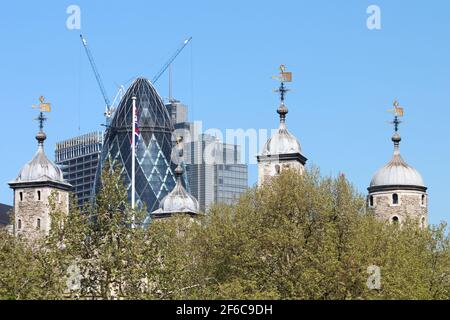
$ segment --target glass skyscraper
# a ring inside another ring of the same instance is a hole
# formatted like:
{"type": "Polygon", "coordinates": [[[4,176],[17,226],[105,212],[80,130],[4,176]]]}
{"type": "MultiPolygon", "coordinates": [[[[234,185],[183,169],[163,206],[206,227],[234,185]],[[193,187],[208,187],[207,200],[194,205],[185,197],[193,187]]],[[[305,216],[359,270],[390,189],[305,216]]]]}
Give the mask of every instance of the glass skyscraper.
{"type": "Polygon", "coordinates": [[[242,193],[248,189],[248,166],[241,163],[241,147],[233,144],[226,144],[207,134],[200,134],[197,140],[187,143],[185,147],[185,154],[186,168],[191,194],[199,200],[200,209],[205,212],[213,203],[222,203],[231,204],[237,201],[242,193]]]}
{"type": "Polygon", "coordinates": [[[96,180],[96,189],[98,189],[101,170],[108,162],[113,165],[118,163],[122,168],[122,175],[127,187],[129,199],[131,199],[131,184],[132,152],[131,148],[132,134],[132,97],[136,97],[138,124],[140,131],[140,138],[137,145],[136,158],[136,204],[141,207],[145,205],[148,212],[152,212],[158,208],[161,200],[173,189],[176,183],[174,174],[175,166],[171,161],[173,127],[169,113],[161,98],[149,80],[139,77],[130,87],[121,101],[105,134],[105,139],[96,180]]]}
{"type": "Polygon", "coordinates": [[[64,179],[68,181],[73,187],[73,192],[78,201],[78,205],[81,206],[91,200],[96,171],[98,164],[103,144],[103,132],[93,132],[56,143],[55,156],[55,162],[61,169],[64,175],[64,179]]]}

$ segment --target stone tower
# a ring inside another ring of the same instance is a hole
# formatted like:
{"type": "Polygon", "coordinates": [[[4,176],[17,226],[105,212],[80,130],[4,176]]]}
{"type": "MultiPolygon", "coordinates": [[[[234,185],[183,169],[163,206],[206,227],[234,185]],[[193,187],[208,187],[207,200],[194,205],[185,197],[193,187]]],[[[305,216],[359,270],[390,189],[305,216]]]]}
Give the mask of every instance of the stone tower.
{"type": "Polygon", "coordinates": [[[398,127],[401,122],[398,117],[403,116],[403,110],[396,101],[394,103],[395,111],[395,117],[393,122],[395,130],[392,140],[394,144],[394,154],[392,160],[377,172],[375,174],[368,189],[368,207],[372,209],[378,219],[392,223],[401,223],[408,219],[415,219],[421,228],[425,228],[428,224],[428,200],[427,189],[419,172],[405,162],[400,153],[400,146],[401,138],[398,132],[398,127]]]}
{"type": "Polygon", "coordinates": [[[280,123],[278,131],[269,139],[265,145],[261,154],[257,157],[258,163],[258,184],[260,186],[268,182],[273,177],[279,175],[284,169],[293,169],[303,174],[305,164],[307,160],[302,154],[300,143],[288,130],[286,124],[286,116],[288,113],[288,109],[285,104],[285,94],[289,91],[285,86],[285,82],[292,82],[292,74],[289,72],[285,72],[285,68],[283,65],[280,67],[281,73],[278,78],[282,84],[279,89],[281,104],[277,111],[280,117],[280,123]]]}
{"type": "Polygon", "coordinates": [[[8,184],[14,190],[14,234],[17,236],[22,235],[30,239],[35,239],[49,233],[51,224],[50,217],[49,198],[53,193],[55,196],[55,202],[59,210],[68,214],[69,206],[69,194],[72,186],[64,180],[62,170],[47,158],[44,151],[44,142],[46,139],[46,135],[43,130],[43,124],[46,119],[43,114],[41,105],[41,112],[38,119],[40,123],[40,130],[36,137],[38,144],[38,149],[32,160],[22,168],[17,178],[8,184]]]}

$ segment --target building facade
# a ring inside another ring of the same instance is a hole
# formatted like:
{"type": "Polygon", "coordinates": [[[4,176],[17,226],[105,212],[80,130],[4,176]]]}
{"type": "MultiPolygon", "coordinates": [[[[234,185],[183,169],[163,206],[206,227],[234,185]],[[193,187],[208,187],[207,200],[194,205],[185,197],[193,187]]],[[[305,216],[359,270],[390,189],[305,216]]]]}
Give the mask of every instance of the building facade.
{"type": "Polygon", "coordinates": [[[0,202],[0,229],[4,228],[8,228],[11,224],[12,223],[11,218],[12,211],[13,207],[5,204],[1,204],[0,202]]]}
{"type": "Polygon", "coordinates": [[[186,157],[186,165],[187,177],[191,193],[199,202],[201,211],[205,211],[214,203],[220,203],[233,204],[248,188],[248,166],[241,163],[241,147],[236,145],[223,143],[213,136],[206,134],[200,134],[197,140],[186,143],[185,149],[186,157]]]}
{"type": "Polygon", "coordinates": [[[104,144],[97,171],[94,189],[98,191],[101,185],[101,173],[103,168],[108,165],[119,165],[122,170],[122,176],[128,191],[128,196],[131,200],[132,180],[132,145],[131,147],[133,121],[137,120],[137,126],[140,132],[140,138],[137,142],[136,151],[136,192],[135,196],[137,207],[145,206],[149,214],[159,208],[161,200],[175,187],[176,181],[174,173],[176,166],[171,160],[172,146],[172,134],[174,130],[169,113],[160,96],[149,80],[142,78],[138,78],[132,84],[122,99],[105,134],[104,144]],[[136,97],[136,118],[133,114],[132,99],[136,97]]]}
{"type": "MultiPolygon", "coordinates": [[[[416,220],[421,228],[425,228],[428,224],[428,201],[427,188],[424,183],[423,179],[419,172],[408,164],[402,157],[400,153],[400,146],[401,138],[398,132],[399,116],[397,113],[394,120],[395,132],[392,138],[394,145],[394,152],[393,157],[386,165],[376,172],[371,181],[368,191],[368,206],[374,213],[377,219],[384,222],[397,223],[402,223],[409,219],[416,220]]],[[[397,101],[394,104],[396,112],[400,112],[397,101]]],[[[402,109],[401,114],[404,114],[402,109]]]]}
{"type": "Polygon", "coordinates": [[[76,197],[80,207],[87,203],[89,203],[93,195],[93,188],[97,169],[103,145],[103,132],[94,132],[79,136],[63,141],[57,143],[55,151],[55,162],[62,170],[64,175],[64,179],[68,181],[73,187],[73,192],[76,197]]]}

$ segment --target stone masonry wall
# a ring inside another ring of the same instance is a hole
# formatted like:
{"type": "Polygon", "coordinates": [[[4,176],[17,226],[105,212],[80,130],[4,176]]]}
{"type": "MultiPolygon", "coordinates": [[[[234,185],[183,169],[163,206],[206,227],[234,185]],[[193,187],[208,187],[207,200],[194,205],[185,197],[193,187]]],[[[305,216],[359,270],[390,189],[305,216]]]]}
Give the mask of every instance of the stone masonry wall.
{"type": "Polygon", "coordinates": [[[416,219],[421,227],[422,225],[423,218],[425,218],[423,226],[426,227],[428,224],[428,212],[427,208],[428,202],[428,196],[423,192],[395,190],[395,191],[373,193],[369,195],[368,204],[369,202],[369,208],[373,209],[376,217],[382,221],[387,221],[392,222],[394,217],[398,217],[400,224],[408,218],[416,219]],[[398,194],[398,205],[393,204],[393,194],[398,194]],[[370,206],[370,196],[373,196],[373,206],[370,206]],[[422,202],[422,196],[425,196],[423,204],[422,202]]]}

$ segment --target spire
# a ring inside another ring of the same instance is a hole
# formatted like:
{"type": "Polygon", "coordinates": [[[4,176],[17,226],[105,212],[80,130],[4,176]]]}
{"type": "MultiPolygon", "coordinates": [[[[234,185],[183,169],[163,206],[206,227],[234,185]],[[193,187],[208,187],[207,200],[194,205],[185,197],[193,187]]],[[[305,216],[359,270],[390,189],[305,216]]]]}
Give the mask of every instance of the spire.
{"type": "Polygon", "coordinates": [[[44,124],[46,120],[47,122],[47,117],[45,117],[44,113],[49,113],[51,110],[51,104],[46,102],[44,96],[39,97],[40,104],[38,105],[33,105],[33,108],[39,108],[39,116],[34,120],[38,121],[39,125],[39,131],[36,136],[36,140],[38,141],[38,146],[43,147],[44,142],[46,139],[46,135],[44,132],[44,124]]]}
{"type": "Polygon", "coordinates": [[[401,137],[399,133],[398,134],[399,129],[399,125],[403,122],[399,119],[404,116],[404,108],[400,107],[399,103],[397,99],[395,99],[393,104],[394,108],[394,109],[388,111],[394,114],[394,119],[391,123],[394,127],[394,131],[395,131],[392,137],[392,140],[394,144],[394,155],[399,155],[400,153],[399,146],[401,141],[401,137]]]}
{"type": "Polygon", "coordinates": [[[183,141],[183,137],[179,136],[177,139],[176,144],[177,142],[177,149],[178,155],[177,153],[178,159],[178,165],[176,169],[175,168],[175,172],[177,183],[178,184],[182,185],[182,177],[184,173],[184,170],[182,165],[183,161],[183,155],[184,157],[183,150],[183,144],[182,146],[183,141]]]}
{"type": "Polygon", "coordinates": [[[280,124],[284,124],[286,120],[286,116],[288,113],[288,109],[285,104],[285,98],[286,94],[290,91],[285,85],[286,82],[292,82],[292,73],[290,72],[286,72],[286,68],[285,65],[281,65],[280,68],[280,75],[278,76],[273,77],[281,82],[280,86],[281,87],[275,91],[279,93],[280,93],[280,103],[281,101],[279,108],[278,107],[277,112],[280,116],[280,124]]]}

